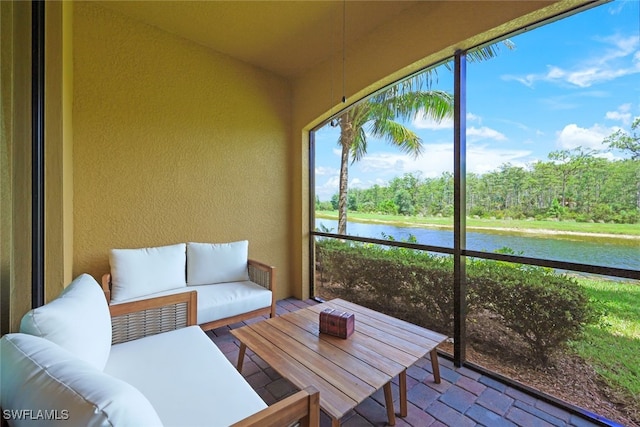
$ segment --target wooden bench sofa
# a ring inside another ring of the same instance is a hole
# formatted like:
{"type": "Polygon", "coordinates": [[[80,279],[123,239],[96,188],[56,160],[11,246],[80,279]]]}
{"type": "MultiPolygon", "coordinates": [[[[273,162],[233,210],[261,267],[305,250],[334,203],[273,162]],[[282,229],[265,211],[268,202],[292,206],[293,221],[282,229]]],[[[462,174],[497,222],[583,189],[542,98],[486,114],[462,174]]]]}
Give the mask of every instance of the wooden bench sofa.
{"type": "Polygon", "coordinates": [[[111,271],[102,277],[102,286],[108,302],[113,305],[154,297],[193,291],[197,292],[197,322],[204,331],[263,315],[275,317],[275,268],[260,262],[248,259],[248,240],[228,243],[183,243],[167,246],[133,249],[112,249],[109,256],[111,271]]]}
{"type": "Polygon", "coordinates": [[[192,426],[281,427],[299,423],[303,426],[319,426],[319,393],[310,387],[268,407],[201,328],[196,325],[195,292],[188,292],[108,306],[98,283],[90,275],[81,275],[68,286],[57,299],[26,314],[22,320],[20,333],[6,334],[0,341],[0,408],[8,425],[84,426],[89,425],[192,426]]]}

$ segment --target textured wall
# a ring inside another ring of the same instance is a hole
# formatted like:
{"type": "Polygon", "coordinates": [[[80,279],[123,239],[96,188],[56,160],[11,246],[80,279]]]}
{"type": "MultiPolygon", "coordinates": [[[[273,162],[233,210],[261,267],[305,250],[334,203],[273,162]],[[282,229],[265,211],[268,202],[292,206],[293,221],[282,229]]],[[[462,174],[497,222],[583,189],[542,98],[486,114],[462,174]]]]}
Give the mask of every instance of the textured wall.
{"type": "Polygon", "coordinates": [[[22,315],[31,308],[31,200],[29,196],[31,189],[31,4],[26,2],[0,2],[0,196],[0,332],[17,331],[22,315]]]}
{"type": "Polygon", "coordinates": [[[45,301],[49,301],[56,297],[72,279],[73,247],[73,184],[72,180],[73,166],[72,102],[73,92],[72,19],[73,6],[71,2],[52,2],[47,5],[45,27],[45,95],[45,220],[46,224],[45,249],[45,301]]]}
{"type": "Polygon", "coordinates": [[[74,276],[87,271],[97,279],[108,270],[108,249],[153,246],[189,241],[218,242],[248,239],[250,256],[278,267],[279,299],[292,294],[287,257],[289,242],[287,207],[290,172],[287,162],[290,126],[290,90],[287,82],[280,78],[149,26],[136,22],[90,3],[74,3],[74,100],[73,115],[74,155],[74,276]]]}

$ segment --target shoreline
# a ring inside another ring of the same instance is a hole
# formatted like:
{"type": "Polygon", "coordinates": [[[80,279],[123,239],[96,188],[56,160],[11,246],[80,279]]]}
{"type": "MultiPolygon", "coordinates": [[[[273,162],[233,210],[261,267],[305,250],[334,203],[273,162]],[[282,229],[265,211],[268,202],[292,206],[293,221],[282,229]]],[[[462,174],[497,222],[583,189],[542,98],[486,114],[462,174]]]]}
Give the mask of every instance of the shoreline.
{"type": "MultiPolygon", "coordinates": [[[[640,235],[617,234],[611,233],[601,233],[557,230],[530,228],[498,227],[484,226],[471,226],[467,225],[467,230],[486,231],[501,233],[500,232],[515,234],[529,234],[567,236],[588,237],[596,239],[600,238],[611,239],[640,240],[640,235]]],[[[454,227],[449,225],[422,223],[416,223],[390,220],[368,219],[357,218],[350,220],[354,222],[380,224],[418,228],[451,229],[454,227]]],[[[319,216],[320,219],[337,220],[337,218],[323,216],[319,216]]]]}

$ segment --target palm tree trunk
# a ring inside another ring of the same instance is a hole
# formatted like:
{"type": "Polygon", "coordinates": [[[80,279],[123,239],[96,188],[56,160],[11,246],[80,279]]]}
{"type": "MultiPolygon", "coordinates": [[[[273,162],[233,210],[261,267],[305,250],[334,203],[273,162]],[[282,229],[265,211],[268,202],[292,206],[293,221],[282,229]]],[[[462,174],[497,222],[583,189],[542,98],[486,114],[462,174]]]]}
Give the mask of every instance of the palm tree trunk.
{"type": "Polygon", "coordinates": [[[341,160],[339,186],[338,217],[338,234],[346,234],[347,222],[348,179],[348,171],[350,150],[355,136],[350,114],[347,112],[341,117],[340,122],[341,134],[340,138],[341,144],[341,160]]]}

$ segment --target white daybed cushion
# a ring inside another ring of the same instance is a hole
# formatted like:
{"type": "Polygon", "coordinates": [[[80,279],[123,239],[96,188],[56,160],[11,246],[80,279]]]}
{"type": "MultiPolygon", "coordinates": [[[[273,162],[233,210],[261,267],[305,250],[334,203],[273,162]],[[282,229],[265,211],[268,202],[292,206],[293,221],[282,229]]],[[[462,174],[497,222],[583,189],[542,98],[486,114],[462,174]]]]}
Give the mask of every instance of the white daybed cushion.
{"type": "Polygon", "coordinates": [[[272,300],[272,292],[257,284],[249,281],[242,282],[220,283],[215,285],[199,286],[194,288],[197,292],[197,323],[202,324],[216,320],[233,316],[245,313],[262,308],[271,306],[272,300]]]}
{"type": "Polygon", "coordinates": [[[137,388],[144,394],[154,407],[165,426],[198,426],[225,427],[268,407],[224,355],[197,325],[155,335],[136,340],[114,345],[108,362],[105,368],[105,372],[123,380],[137,388]]]}
{"type": "Polygon", "coordinates": [[[111,270],[112,290],[112,303],[147,295],[167,290],[186,286],[185,272],[186,258],[186,248],[184,243],[174,245],[135,249],[111,249],[109,258],[111,270]]]}
{"type": "Polygon", "coordinates": [[[230,243],[197,243],[189,242],[187,245],[187,282],[188,286],[214,284],[218,283],[244,281],[249,280],[247,263],[248,257],[248,241],[244,240],[230,243]]]}
{"type": "Polygon", "coordinates": [[[11,425],[58,425],[66,427],[75,426],[81,427],[92,426],[161,426],[162,424],[156,412],[147,399],[135,388],[123,381],[108,375],[95,368],[54,343],[42,338],[21,333],[5,335],[0,341],[0,358],[2,362],[0,370],[0,404],[3,410],[31,410],[32,412],[21,420],[15,418],[11,425]]]}
{"type": "Polygon", "coordinates": [[[195,290],[197,294],[197,323],[202,324],[266,307],[270,307],[272,300],[271,291],[251,281],[235,282],[196,286],[190,288],[172,289],[147,296],[134,298],[116,303],[117,304],[141,300],[150,297],[157,297],[195,290]]]}
{"type": "Polygon", "coordinates": [[[111,345],[112,333],[110,312],[102,289],[92,276],[85,274],[81,274],[66,287],[56,299],[38,308],[32,309],[23,316],[20,327],[20,332],[41,337],[53,342],[80,358],[91,364],[98,369],[102,370],[109,356],[111,345]]]}

